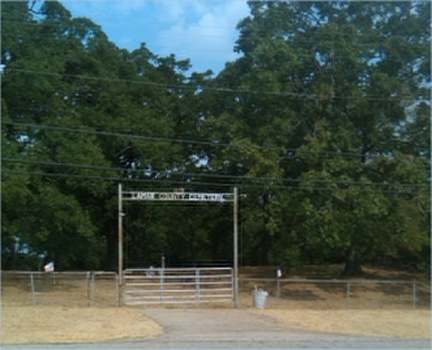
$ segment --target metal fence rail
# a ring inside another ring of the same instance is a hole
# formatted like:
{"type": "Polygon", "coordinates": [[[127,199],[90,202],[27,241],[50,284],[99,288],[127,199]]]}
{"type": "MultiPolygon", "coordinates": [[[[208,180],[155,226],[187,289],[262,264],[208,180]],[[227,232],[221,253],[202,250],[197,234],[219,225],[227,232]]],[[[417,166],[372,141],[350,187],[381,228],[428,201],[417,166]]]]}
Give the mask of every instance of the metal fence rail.
{"type": "Polygon", "coordinates": [[[283,295],[284,289],[287,285],[299,285],[304,292],[307,285],[321,286],[328,285],[332,285],[339,288],[340,292],[344,294],[348,302],[353,296],[361,294],[360,289],[369,290],[372,285],[380,285],[388,288],[398,286],[399,299],[401,300],[403,294],[407,303],[411,303],[414,308],[418,306],[420,298],[419,296],[421,292],[430,296],[430,288],[414,280],[378,280],[356,279],[310,279],[290,278],[286,279],[282,278],[240,278],[240,282],[244,289],[248,290],[251,289],[251,285],[258,285],[263,286],[271,290],[272,297],[280,298],[287,297],[283,295]]]}
{"type": "Polygon", "coordinates": [[[124,271],[124,282],[122,290],[122,302],[126,305],[167,304],[225,303],[233,301],[233,273],[232,268],[221,267],[217,268],[160,268],[138,269],[128,269],[124,271]]]}
{"type": "MultiPolygon", "coordinates": [[[[255,286],[263,288],[270,292],[269,306],[277,308],[319,306],[318,304],[328,307],[375,307],[379,306],[400,307],[430,307],[431,296],[430,285],[412,280],[331,279],[269,278],[244,278],[239,280],[243,297],[241,305],[248,305],[252,302],[250,295],[255,286]]],[[[42,272],[34,271],[1,271],[2,301],[7,304],[22,305],[40,304],[78,306],[118,306],[118,276],[115,272],[92,271],[42,272]]],[[[128,305],[151,304],[174,304],[225,303],[233,301],[233,273],[231,268],[221,267],[217,268],[174,268],[126,269],[121,293],[124,304],[128,305]]]]}

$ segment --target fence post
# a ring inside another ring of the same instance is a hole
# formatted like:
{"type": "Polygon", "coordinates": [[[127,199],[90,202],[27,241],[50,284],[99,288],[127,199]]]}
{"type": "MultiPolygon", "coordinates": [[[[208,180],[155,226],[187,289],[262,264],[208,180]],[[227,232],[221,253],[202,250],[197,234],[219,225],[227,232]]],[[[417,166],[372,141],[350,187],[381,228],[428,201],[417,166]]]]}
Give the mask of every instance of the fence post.
{"type": "Polygon", "coordinates": [[[412,286],[412,300],[413,308],[416,308],[417,300],[417,294],[416,281],[413,281],[412,286]]]}
{"type": "Polygon", "coordinates": [[[163,298],[164,284],[164,270],[162,269],[160,269],[160,299],[162,302],[163,298]]]}
{"type": "Polygon", "coordinates": [[[235,297],[234,280],[234,276],[233,271],[234,270],[230,269],[231,279],[231,285],[232,293],[233,307],[235,307],[235,297]]]}
{"type": "Polygon", "coordinates": [[[252,307],[255,307],[256,306],[255,302],[256,296],[255,298],[258,289],[256,284],[255,286],[254,284],[254,289],[252,291],[252,307]]]}
{"type": "Polygon", "coordinates": [[[349,282],[347,282],[346,287],[346,298],[349,299],[351,295],[351,283],[349,282]]]}
{"type": "Polygon", "coordinates": [[[87,295],[87,299],[88,307],[90,307],[91,303],[91,295],[90,287],[91,289],[90,282],[91,284],[90,277],[91,272],[87,271],[86,275],[87,295]]]}
{"type": "Polygon", "coordinates": [[[87,272],[87,290],[88,302],[88,306],[90,306],[93,304],[94,298],[95,280],[95,272],[91,271],[93,272],[87,272]]]}
{"type": "Polygon", "coordinates": [[[31,272],[30,275],[30,280],[32,296],[32,304],[33,304],[37,303],[35,301],[35,286],[33,272],[31,272]]]}
{"type": "Polygon", "coordinates": [[[121,298],[119,284],[119,278],[118,273],[115,273],[114,276],[115,289],[117,298],[117,304],[120,308],[121,304],[121,298]]]}
{"type": "Polygon", "coordinates": [[[200,272],[198,268],[197,268],[195,272],[195,279],[196,293],[196,297],[198,300],[199,303],[201,298],[200,291],[200,272]]]}
{"type": "Polygon", "coordinates": [[[96,274],[94,271],[92,274],[92,281],[91,288],[92,296],[91,294],[92,300],[93,301],[95,300],[95,296],[96,280],[96,274]]]}

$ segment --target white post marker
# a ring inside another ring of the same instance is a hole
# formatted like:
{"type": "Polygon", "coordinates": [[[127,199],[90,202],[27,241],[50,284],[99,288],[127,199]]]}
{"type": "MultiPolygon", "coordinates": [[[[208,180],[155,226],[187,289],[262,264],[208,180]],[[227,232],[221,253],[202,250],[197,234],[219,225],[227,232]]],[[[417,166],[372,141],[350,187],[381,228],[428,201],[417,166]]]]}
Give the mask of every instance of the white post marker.
{"type": "Polygon", "coordinates": [[[282,276],[282,269],[279,267],[278,267],[276,272],[277,278],[277,289],[276,294],[277,298],[280,298],[280,279],[282,276]]]}

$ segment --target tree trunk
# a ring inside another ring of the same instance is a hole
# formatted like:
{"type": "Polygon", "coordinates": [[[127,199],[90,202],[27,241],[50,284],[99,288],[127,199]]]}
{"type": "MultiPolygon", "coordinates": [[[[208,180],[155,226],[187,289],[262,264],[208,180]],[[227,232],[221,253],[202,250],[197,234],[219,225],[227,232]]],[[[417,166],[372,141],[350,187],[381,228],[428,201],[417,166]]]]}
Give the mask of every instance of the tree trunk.
{"type": "Polygon", "coordinates": [[[361,261],[360,257],[358,253],[354,248],[350,248],[346,256],[344,271],[343,270],[343,275],[348,276],[358,275],[362,273],[361,262],[361,261]]]}

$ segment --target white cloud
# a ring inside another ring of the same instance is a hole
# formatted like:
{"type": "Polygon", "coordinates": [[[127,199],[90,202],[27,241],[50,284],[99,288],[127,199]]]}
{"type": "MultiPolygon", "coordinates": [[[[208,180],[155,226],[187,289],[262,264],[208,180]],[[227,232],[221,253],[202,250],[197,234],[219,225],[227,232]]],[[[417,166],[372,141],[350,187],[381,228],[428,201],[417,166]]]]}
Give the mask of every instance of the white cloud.
{"type": "Polygon", "coordinates": [[[196,66],[197,69],[202,70],[210,66],[214,67],[217,59],[220,62],[219,67],[220,69],[225,61],[234,59],[237,55],[233,52],[233,48],[237,35],[236,26],[239,21],[249,13],[246,1],[196,1],[190,0],[168,1],[160,1],[155,0],[161,7],[161,14],[165,11],[167,5],[170,8],[169,4],[176,3],[175,8],[167,9],[170,13],[171,22],[168,28],[158,33],[156,41],[159,51],[164,54],[175,53],[180,57],[189,57],[196,66]]]}

